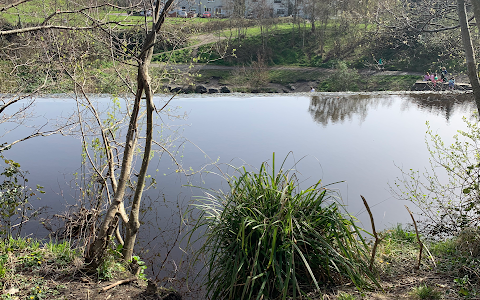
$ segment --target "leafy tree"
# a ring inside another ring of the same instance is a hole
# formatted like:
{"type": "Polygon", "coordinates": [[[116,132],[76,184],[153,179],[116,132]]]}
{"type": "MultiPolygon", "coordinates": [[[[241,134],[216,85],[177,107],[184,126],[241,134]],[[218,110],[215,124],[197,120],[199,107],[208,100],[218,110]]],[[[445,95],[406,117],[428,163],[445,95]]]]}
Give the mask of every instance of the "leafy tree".
{"type": "Polygon", "coordinates": [[[423,172],[411,169],[402,171],[403,176],[397,179],[392,190],[399,199],[411,201],[417,205],[426,219],[424,225],[430,234],[450,235],[455,234],[467,227],[475,227],[480,225],[480,188],[479,184],[480,172],[480,151],[479,147],[480,137],[480,128],[478,122],[478,114],[474,120],[463,119],[467,126],[467,131],[459,131],[454,137],[454,142],[450,145],[446,145],[440,136],[434,133],[428,123],[427,135],[429,139],[427,146],[430,153],[430,169],[423,172]]]}

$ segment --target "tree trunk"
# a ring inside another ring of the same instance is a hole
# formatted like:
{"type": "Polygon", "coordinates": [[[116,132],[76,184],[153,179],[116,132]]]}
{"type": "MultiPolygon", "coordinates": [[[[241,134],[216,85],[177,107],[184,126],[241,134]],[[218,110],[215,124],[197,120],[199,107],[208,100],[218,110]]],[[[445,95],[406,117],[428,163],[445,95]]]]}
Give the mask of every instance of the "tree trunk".
{"type": "MultiPolygon", "coordinates": [[[[130,176],[132,165],[133,156],[137,138],[137,123],[139,110],[140,106],[141,94],[140,97],[136,97],[130,120],[129,126],[126,138],[125,148],[123,156],[121,171],[116,192],[115,192],[113,201],[109,207],[99,230],[98,236],[90,246],[87,252],[85,261],[91,269],[96,269],[103,261],[104,252],[108,245],[108,234],[111,230],[112,225],[116,215],[124,201],[126,185],[130,176]]],[[[137,94],[140,89],[143,93],[143,87],[137,87],[137,94]]]]}
{"type": "Polygon", "coordinates": [[[142,97],[144,91],[146,96],[147,116],[147,136],[144,148],[144,155],[140,172],[138,179],[130,217],[126,225],[127,229],[127,235],[125,240],[123,253],[126,260],[131,260],[136,237],[140,225],[139,220],[139,209],[144,186],[145,179],[148,167],[148,162],[151,149],[153,121],[153,93],[150,86],[151,79],[148,73],[148,69],[153,53],[153,47],[155,43],[157,35],[174,0],[168,0],[160,14],[160,1],[157,1],[153,18],[153,24],[152,29],[148,34],[143,45],[141,52],[137,58],[138,63],[137,86],[134,105],[130,119],[129,127],[126,138],[126,143],[118,185],[112,202],[99,229],[99,232],[95,240],[90,246],[86,256],[85,260],[91,269],[95,269],[103,262],[105,251],[108,245],[109,237],[115,230],[116,224],[115,220],[118,212],[122,211],[125,192],[126,184],[130,177],[134,150],[137,139],[138,116],[142,97]]]}
{"type": "Polygon", "coordinates": [[[479,29],[480,31],[480,0],[471,0],[472,6],[473,6],[473,10],[475,18],[475,21],[476,25],[479,29]]]}
{"type": "Polygon", "coordinates": [[[123,251],[123,256],[126,261],[131,261],[137,234],[140,226],[139,217],[140,205],[149,163],[152,142],[153,122],[153,112],[154,108],[153,99],[153,92],[150,85],[151,79],[148,73],[148,68],[153,52],[153,46],[147,51],[146,55],[145,62],[139,66],[138,76],[138,80],[143,82],[144,92],[145,90],[147,113],[147,122],[146,137],[142,162],[141,168],[139,174],[131,209],[129,221],[126,225],[126,236],[123,251]]]}
{"type": "MultiPolygon", "coordinates": [[[[457,0],[457,9],[461,30],[462,40],[464,45],[465,53],[467,68],[467,72],[473,91],[478,112],[480,110],[480,84],[477,72],[477,68],[475,60],[474,52],[467,21],[465,4],[464,0],[457,0]]],[[[477,24],[480,19],[476,19],[477,24]]]]}

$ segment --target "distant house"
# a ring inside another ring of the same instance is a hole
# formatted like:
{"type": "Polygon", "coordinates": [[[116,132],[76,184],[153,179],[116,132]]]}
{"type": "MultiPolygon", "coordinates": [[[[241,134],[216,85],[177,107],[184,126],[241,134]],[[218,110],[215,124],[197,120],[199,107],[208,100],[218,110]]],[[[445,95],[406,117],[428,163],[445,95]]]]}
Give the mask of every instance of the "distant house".
{"type": "Polygon", "coordinates": [[[172,10],[176,12],[181,11],[185,11],[191,15],[196,14],[201,17],[204,12],[210,12],[212,17],[228,17],[231,13],[229,9],[228,10],[227,0],[181,0],[175,4],[172,10]]]}
{"type": "MultiPolygon", "coordinates": [[[[173,6],[175,7],[171,10],[176,12],[181,11],[192,12],[198,14],[199,17],[205,12],[210,12],[213,17],[228,17],[232,15],[235,9],[240,15],[243,14],[248,18],[271,18],[288,16],[293,14],[293,0],[180,0],[173,6]]],[[[302,16],[301,9],[298,9],[297,14],[302,16]]]]}
{"type": "Polygon", "coordinates": [[[249,18],[267,18],[282,17],[290,15],[289,14],[288,6],[289,0],[246,0],[245,7],[245,16],[249,18]]]}

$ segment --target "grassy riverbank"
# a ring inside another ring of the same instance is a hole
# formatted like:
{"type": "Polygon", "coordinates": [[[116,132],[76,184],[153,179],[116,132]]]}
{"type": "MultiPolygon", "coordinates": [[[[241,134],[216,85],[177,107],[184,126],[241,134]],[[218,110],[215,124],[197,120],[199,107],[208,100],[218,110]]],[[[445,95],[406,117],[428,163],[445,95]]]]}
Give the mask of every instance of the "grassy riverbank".
{"type": "MultiPolygon", "coordinates": [[[[462,74],[465,70],[463,62],[463,50],[450,40],[456,37],[451,34],[428,37],[430,42],[410,44],[397,40],[386,33],[372,35],[367,29],[373,29],[373,24],[365,29],[364,24],[354,24],[349,20],[331,19],[326,23],[319,22],[314,32],[310,22],[298,22],[291,17],[260,20],[248,19],[236,19],[166,18],[165,34],[155,46],[152,69],[154,88],[160,93],[165,86],[179,86],[206,85],[213,89],[225,84],[234,92],[307,92],[312,85],[317,91],[397,91],[410,90],[416,79],[420,79],[423,72],[439,72],[444,65],[454,75],[462,74]],[[376,70],[378,58],[382,58],[386,71],[405,72],[401,75],[384,74],[376,70]],[[436,55],[430,55],[448,47],[449,51],[436,55]],[[166,69],[157,66],[164,63],[170,65],[166,69]],[[398,44],[393,54],[391,50],[393,44],[398,44]],[[197,65],[193,68],[188,67],[193,63],[197,65]]],[[[112,58],[111,53],[89,36],[78,33],[60,36],[62,49],[40,43],[37,47],[50,47],[55,55],[47,61],[40,56],[33,62],[31,49],[16,50],[1,59],[0,93],[32,92],[38,89],[44,93],[63,93],[72,91],[80,86],[86,93],[101,93],[120,94],[130,91],[126,85],[135,86],[135,63],[120,57],[112,58]],[[81,64],[77,64],[74,56],[65,64],[63,55],[69,51],[69,45],[86,51],[81,60],[81,64]],[[17,57],[14,61],[8,57],[17,57]]],[[[21,19],[14,13],[4,15],[3,27],[25,26],[36,21],[28,17],[34,7],[26,6],[21,19]]],[[[126,12],[115,10],[111,12],[100,10],[97,14],[110,20],[119,20],[128,25],[143,20],[141,16],[128,16],[126,12]]],[[[135,43],[142,40],[143,30],[119,26],[116,36],[131,40],[133,44],[125,49],[135,50],[135,43]]],[[[27,37],[19,36],[15,38],[33,41],[27,37]]]]}
{"type": "MultiPolygon", "coordinates": [[[[321,299],[325,293],[331,299],[470,299],[480,297],[480,257],[479,253],[480,239],[477,231],[439,242],[429,242],[422,239],[432,256],[425,250],[420,268],[416,270],[419,248],[415,234],[399,225],[381,233],[382,240],[379,245],[375,263],[381,288],[359,291],[350,283],[338,285],[321,285],[322,293],[312,292],[308,295],[314,299],[321,299]]],[[[94,274],[84,273],[83,249],[76,249],[66,242],[57,243],[53,242],[43,243],[31,238],[5,239],[0,242],[0,288],[2,292],[1,299],[108,299],[142,299],[148,296],[146,281],[142,275],[130,282],[103,291],[104,288],[120,280],[133,279],[125,263],[112,257],[94,274]]],[[[166,296],[170,291],[161,290],[160,295],[166,296]]]]}
{"type": "MultiPolygon", "coordinates": [[[[184,87],[202,85],[208,88],[219,88],[227,85],[232,92],[262,92],[273,93],[308,92],[312,85],[318,92],[335,92],[342,91],[363,92],[386,91],[403,91],[410,90],[416,80],[421,79],[421,74],[395,74],[396,72],[382,72],[367,70],[346,69],[345,70],[304,67],[264,67],[260,68],[250,67],[238,67],[220,68],[222,67],[196,65],[195,69],[190,69],[185,65],[174,65],[160,66],[154,65],[152,69],[153,84],[160,94],[166,86],[172,87],[177,86],[184,87]],[[174,72],[165,70],[181,69],[174,72]],[[342,79],[346,73],[348,78],[342,79]]],[[[134,86],[135,70],[132,66],[120,68],[104,63],[85,68],[77,78],[77,82],[83,82],[82,88],[86,93],[120,94],[128,92],[125,81],[129,82],[129,86],[134,86]],[[123,79],[118,76],[119,72],[123,79]]],[[[39,72],[37,73],[28,73],[28,77],[22,77],[13,79],[4,73],[0,73],[1,82],[0,87],[0,92],[8,93],[21,89],[27,93],[35,91],[40,84],[45,84],[41,91],[45,94],[52,93],[71,93],[74,85],[73,79],[61,72],[57,72],[55,78],[46,78],[39,72]]]]}
{"type": "Polygon", "coordinates": [[[94,273],[86,271],[83,257],[84,247],[74,247],[68,242],[39,241],[31,238],[11,238],[0,241],[0,287],[2,300],[24,299],[29,300],[58,299],[111,299],[161,299],[166,296],[175,297],[179,295],[170,289],[157,288],[153,285],[147,285],[147,279],[145,274],[143,262],[136,257],[140,267],[136,275],[132,275],[128,265],[112,253],[107,259],[94,273]]]}
{"type": "Polygon", "coordinates": [[[480,256],[476,253],[472,253],[471,249],[480,245],[480,236],[477,231],[468,233],[442,241],[430,241],[420,237],[427,250],[423,251],[420,267],[417,270],[419,252],[420,248],[414,231],[405,229],[405,226],[398,225],[379,234],[382,239],[380,243],[375,261],[382,289],[370,291],[359,291],[354,289],[349,285],[334,287],[332,293],[336,295],[338,299],[467,299],[480,297],[480,256]]]}

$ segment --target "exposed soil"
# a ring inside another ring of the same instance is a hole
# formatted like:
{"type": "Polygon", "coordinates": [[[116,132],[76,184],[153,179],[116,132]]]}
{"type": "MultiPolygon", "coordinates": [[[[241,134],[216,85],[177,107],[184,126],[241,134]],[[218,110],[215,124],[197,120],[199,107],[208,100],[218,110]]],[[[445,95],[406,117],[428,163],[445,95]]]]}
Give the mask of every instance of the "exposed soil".
{"type": "MultiPolygon", "coordinates": [[[[118,285],[105,291],[102,289],[117,282],[117,280],[98,282],[88,276],[79,274],[75,276],[67,275],[55,279],[51,276],[41,277],[31,274],[21,274],[26,279],[22,287],[3,290],[4,295],[10,292],[12,299],[66,299],[89,300],[112,299],[125,300],[129,299],[146,300],[160,299],[165,300],[174,300],[181,299],[179,294],[161,288],[156,291],[143,280],[137,280],[118,285]],[[42,290],[36,288],[40,285],[42,290]],[[35,284],[41,281],[41,285],[35,284]]],[[[466,299],[459,293],[460,287],[456,286],[452,277],[437,272],[427,268],[415,271],[413,267],[402,270],[403,273],[381,278],[381,288],[373,291],[359,291],[351,284],[336,287],[321,294],[315,293],[309,295],[314,299],[337,299],[342,292],[355,296],[355,299],[415,299],[411,293],[412,289],[421,285],[426,285],[434,288],[443,295],[443,299],[466,299]]],[[[195,296],[183,297],[183,299],[204,299],[198,294],[195,296]]],[[[468,299],[480,299],[474,297],[468,299]]]]}
{"type": "Polygon", "coordinates": [[[182,299],[179,294],[170,290],[158,288],[156,290],[152,290],[145,281],[139,279],[104,290],[109,286],[118,282],[117,280],[97,282],[88,276],[65,276],[62,278],[53,279],[51,276],[41,277],[31,274],[22,274],[25,280],[23,285],[8,288],[1,292],[5,297],[9,293],[11,298],[4,299],[68,299],[103,300],[107,299],[118,300],[136,299],[139,300],[155,300],[160,299],[171,300],[182,299]]]}
{"type": "MultiPolygon", "coordinates": [[[[403,274],[385,278],[382,278],[381,284],[383,291],[380,289],[373,291],[359,291],[350,285],[338,287],[333,291],[316,299],[336,299],[341,292],[348,293],[351,295],[355,295],[356,299],[415,299],[411,293],[414,288],[423,285],[433,287],[444,296],[440,299],[464,299],[466,298],[459,293],[460,288],[454,284],[454,278],[436,272],[432,270],[426,270],[414,271],[412,266],[411,272],[407,272],[403,274]]],[[[469,298],[472,299],[479,299],[477,298],[469,298]]]]}

